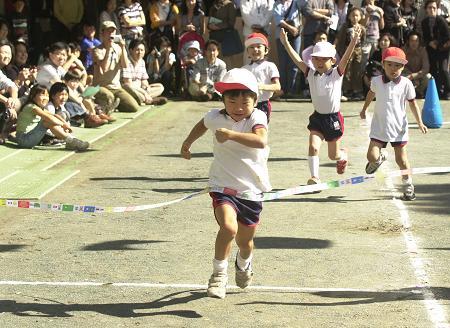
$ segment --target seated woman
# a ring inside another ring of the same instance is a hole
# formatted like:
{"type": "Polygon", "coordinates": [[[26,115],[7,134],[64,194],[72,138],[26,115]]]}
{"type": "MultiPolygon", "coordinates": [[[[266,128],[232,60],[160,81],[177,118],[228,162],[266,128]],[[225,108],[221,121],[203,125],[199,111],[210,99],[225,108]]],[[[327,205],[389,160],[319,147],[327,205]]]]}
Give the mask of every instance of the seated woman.
{"type": "Polygon", "coordinates": [[[130,42],[129,49],[129,61],[128,66],[122,70],[122,87],[133,96],[140,105],[149,105],[153,104],[160,105],[167,103],[167,98],[163,97],[158,97],[164,92],[164,86],[160,83],[155,83],[149,84],[148,81],[149,77],[145,65],[143,58],[146,51],[144,39],[135,39],[130,42]]]}
{"type": "Polygon", "coordinates": [[[173,72],[173,66],[176,61],[175,55],[172,51],[171,42],[167,37],[163,36],[156,41],[156,45],[153,49],[149,54],[147,58],[147,71],[151,82],[160,82],[164,86],[164,90],[163,95],[169,97],[173,95],[172,84],[174,75],[173,72]]]}

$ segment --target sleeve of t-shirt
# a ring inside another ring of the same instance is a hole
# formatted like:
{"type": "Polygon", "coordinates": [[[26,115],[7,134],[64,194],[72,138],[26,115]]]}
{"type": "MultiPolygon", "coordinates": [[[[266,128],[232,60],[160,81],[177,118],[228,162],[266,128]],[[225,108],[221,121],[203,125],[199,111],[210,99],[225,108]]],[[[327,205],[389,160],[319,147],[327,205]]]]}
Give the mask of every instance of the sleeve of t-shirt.
{"type": "Polygon", "coordinates": [[[204,117],[204,124],[207,129],[214,131],[218,128],[215,123],[217,122],[216,118],[220,114],[218,109],[211,109],[204,117]]]}
{"type": "Polygon", "coordinates": [[[376,93],[377,86],[376,83],[376,78],[373,77],[370,82],[370,90],[375,93],[376,93]]]}
{"type": "Polygon", "coordinates": [[[258,109],[255,109],[255,111],[251,117],[252,123],[251,121],[252,130],[256,129],[257,128],[266,128],[264,129],[268,130],[267,118],[266,114],[262,111],[258,109]]]}
{"type": "Polygon", "coordinates": [[[274,63],[271,63],[270,67],[269,65],[269,75],[271,80],[275,78],[280,78],[280,74],[278,69],[276,65],[274,63]]]}
{"type": "Polygon", "coordinates": [[[409,101],[411,101],[415,99],[416,97],[416,92],[412,82],[408,79],[407,78],[406,91],[405,89],[406,99],[409,101]]]}

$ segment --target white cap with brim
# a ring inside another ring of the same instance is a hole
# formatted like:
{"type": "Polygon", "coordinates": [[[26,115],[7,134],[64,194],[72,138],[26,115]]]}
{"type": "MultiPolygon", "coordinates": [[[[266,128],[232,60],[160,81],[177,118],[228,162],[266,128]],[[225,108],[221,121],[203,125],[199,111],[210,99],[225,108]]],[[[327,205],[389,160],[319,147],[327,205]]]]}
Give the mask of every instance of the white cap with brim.
{"type": "Polygon", "coordinates": [[[258,83],[254,74],[248,70],[243,68],[236,68],[232,69],[226,73],[220,82],[215,82],[214,86],[217,92],[222,94],[226,91],[231,90],[248,90],[253,91],[257,96],[259,91],[258,87],[258,83]]]}
{"type": "Polygon", "coordinates": [[[185,49],[191,49],[191,48],[195,49],[199,51],[201,51],[200,45],[199,41],[195,40],[191,40],[193,41],[188,41],[185,46],[185,49]]]}
{"type": "Polygon", "coordinates": [[[313,51],[311,55],[313,57],[314,57],[335,58],[336,54],[336,50],[334,46],[330,43],[326,41],[322,41],[316,43],[313,48],[313,51]]]}

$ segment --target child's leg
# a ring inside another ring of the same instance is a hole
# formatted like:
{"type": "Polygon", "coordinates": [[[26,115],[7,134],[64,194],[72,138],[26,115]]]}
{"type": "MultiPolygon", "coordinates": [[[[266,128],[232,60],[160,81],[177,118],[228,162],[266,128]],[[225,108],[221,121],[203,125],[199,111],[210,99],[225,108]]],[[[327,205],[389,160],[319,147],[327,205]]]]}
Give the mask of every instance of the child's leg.
{"type": "Polygon", "coordinates": [[[367,164],[365,170],[367,174],[373,174],[386,159],[386,155],[385,154],[381,152],[381,149],[385,147],[385,145],[375,140],[371,140],[369,146],[367,154],[368,163],[367,164]]]}
{"type": "Polygon", "coordinates": [[[319,154],[321,145],[324,138],[323,135],[318,132],[314,131],[311,131],[310,134],[309,140],[308,161],[310,172],[312,178],[319,178],[319,154]]]}
{"type": "Polygon", "coordinates": [[[342,174],[344,173],[348,163],[348,155],[346,150],[340,148],[340,139],[336,139],[338,140],[329,141],[328,144],[328,155],[331,160],[336,160],[336,164],[337,172],[338,174],[342,174]]]}
{"type": "MultiPolygon", "coordinates": [[[[409,161],[407,157],[406,145],[401,146],[396,146],[394,147],[396,162],[401,170],[410,170],[410,165],[409,161]]],[[[414,191],[414,187],[412,181],[412,176],[413,175],[409,174],[402,175],[403,193],[403,200],[407,200],[410,201],[416,198],[414,191]]]]}
{"type": "Polygon", "coordinates": [[[256,231],[256,226],[248,226],[243,224],[239,222],[238,225],[238,230],[237,234],[235,238],[237,245],[239,249],[238,257],[237,258],[238,266],[241,270],[245,270],[251,262],[253,249],[254,247],[254,243],[253,239],[255,235],[256,231]]]}

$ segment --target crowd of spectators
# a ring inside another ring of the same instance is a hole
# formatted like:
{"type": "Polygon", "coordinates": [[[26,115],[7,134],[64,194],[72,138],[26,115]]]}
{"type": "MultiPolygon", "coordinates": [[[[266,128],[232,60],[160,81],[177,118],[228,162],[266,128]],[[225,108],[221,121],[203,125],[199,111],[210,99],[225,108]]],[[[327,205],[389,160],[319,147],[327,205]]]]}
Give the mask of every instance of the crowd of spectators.
{"type": "Polygon", "coordinates": [[[343,100],[363,100],[373,77],[382,74],[381,61],[382,50],[390,46],[403,47],[409,62],[403,74],[413,81],[419,98],[425,95],[428,72],[435,78],[440,99],[450,99],[449,53],[450,49],[450,0],[190,0],[106,0],[102,1],[72,0],[5,0],[0,25],[0,144],[9,137],[14,141],[14,128],[10,131],[12,122],[31,118],[30,114],[21,116],[21,109],[30,102],[30,91],[36,86],[50,90],[56,82],[67,85],[67,99],[55,107],[53,98],[49,101],[50,112],[66,123],[52,120],[52,126],[72,126],[97,127],[114,121],[114,111],[135,112],[143,105],[159,105],[174,97],[203,101],[221,98],[214,88],[214,82],[219,81],[228,70],[250,64],[250,59],[243,42],[250,33],[257,32],[265,34],[271,42],[270,59],[276,63],[279,71],[281,89],[274,97],[309,97],[307,81],[289,57],[280,41],[280,29],[284,28],[288,35],[290,44],[307,64],[314,42],[327,40],[336,46],[338,60],[349,43],[353,28],[360,25],[363,32],[347,67],[343,85],[343,100]]]}

